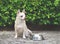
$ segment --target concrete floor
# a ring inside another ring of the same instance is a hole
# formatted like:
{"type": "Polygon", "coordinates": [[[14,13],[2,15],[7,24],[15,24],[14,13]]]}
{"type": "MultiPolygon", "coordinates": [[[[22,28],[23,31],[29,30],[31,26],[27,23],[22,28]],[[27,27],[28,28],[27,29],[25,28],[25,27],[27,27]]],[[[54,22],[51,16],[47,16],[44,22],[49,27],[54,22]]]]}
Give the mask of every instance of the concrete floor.
{"type": "Polygon", "coordinates": [[[42,36],[46,39],[44,40],[38,41],[28,40],[20,38],[15,39],[14,36],[14,31],[0,31],[0,44],[60,44],[60,31],[33,31],[33,33],[38,33],[42,35],[44,35],[42,36]]]}

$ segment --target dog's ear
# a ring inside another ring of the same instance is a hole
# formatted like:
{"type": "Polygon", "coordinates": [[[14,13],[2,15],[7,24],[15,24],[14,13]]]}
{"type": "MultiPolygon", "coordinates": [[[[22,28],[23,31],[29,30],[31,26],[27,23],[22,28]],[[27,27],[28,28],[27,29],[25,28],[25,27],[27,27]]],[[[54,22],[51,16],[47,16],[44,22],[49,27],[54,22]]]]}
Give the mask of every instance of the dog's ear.
{"type": "Polygon", "coordinates": [[[25,9],[24,8],[22,12],[25,13],[26,13],[25,9]]]}
{"type": "Polygon", "coordinates": [[[18,9],[17,14],[21,13],[20,12],[20,9],[18,9]]]}

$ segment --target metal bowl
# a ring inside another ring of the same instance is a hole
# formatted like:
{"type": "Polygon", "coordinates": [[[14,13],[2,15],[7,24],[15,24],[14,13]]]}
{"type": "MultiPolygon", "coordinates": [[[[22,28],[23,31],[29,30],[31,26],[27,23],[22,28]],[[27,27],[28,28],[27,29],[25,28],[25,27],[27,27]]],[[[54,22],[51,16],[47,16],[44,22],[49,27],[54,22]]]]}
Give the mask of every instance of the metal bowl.
{"type": "Polygon", "coordinates": [[[33,36],[33,40],[43,40],[43,36],[39,34],[34,34],[33,36]]]}

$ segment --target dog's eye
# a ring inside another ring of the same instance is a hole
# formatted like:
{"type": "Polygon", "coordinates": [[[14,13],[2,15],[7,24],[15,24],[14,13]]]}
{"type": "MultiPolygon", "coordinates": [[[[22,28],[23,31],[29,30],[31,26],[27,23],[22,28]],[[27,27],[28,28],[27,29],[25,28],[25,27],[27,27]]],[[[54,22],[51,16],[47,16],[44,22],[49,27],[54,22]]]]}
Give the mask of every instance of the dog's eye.
{"type": "Polygon", "coordinates": [[[21,17],[23,17],[22,15],[21,17]]]}

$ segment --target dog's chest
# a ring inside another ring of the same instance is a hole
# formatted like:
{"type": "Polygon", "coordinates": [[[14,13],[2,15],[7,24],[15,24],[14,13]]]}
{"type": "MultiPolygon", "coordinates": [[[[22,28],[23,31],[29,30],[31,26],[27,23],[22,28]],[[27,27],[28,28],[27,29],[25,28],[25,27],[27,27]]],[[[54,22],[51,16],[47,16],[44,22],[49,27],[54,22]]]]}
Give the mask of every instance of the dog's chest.
{"type": "Polygon", "coordinates": [[[15,22],[15,26],[19,26],[26,27],[26,25],[25,21],[17,20],[15,22]]]}

